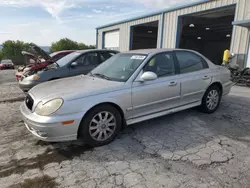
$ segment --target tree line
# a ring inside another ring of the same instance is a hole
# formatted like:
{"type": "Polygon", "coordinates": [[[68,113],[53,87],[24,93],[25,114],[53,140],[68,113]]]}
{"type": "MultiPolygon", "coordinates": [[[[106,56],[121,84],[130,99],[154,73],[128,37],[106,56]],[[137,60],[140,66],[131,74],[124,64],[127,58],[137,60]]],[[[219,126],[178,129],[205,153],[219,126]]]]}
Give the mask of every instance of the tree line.
{"type": "MultiPolygon", "coordinates": [[[[20,65],[25,63],[25,58],[22,54],[21,52],[24,51],[31,52],[29,53],[34,53],[30,47],[28,43],[22,41],[16,40],[18,41],[7,40],[9,41],[5,41],[2,45],[2,50],[0,50],[0,60],[5,59],[11,59],[15,65],[20,65]]],[[[93,45],[87,45],[81,42],[79,43],[75,41],[71,40],[67,38],[63,38],[56,42],[53,42],[51,46],[49,54],[57,51],[66,50],[78,50],[91,49],[95,49],[95,46],[93,45]]]]}

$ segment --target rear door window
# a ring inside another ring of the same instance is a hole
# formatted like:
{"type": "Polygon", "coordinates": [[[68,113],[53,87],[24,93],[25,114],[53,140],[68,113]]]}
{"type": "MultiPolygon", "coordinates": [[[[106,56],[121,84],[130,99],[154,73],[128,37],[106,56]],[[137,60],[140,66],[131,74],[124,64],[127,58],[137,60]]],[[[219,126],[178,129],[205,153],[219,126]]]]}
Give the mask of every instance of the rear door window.
{"type": "Polygon", "coordinates": [[[203,58],[196,54],[191,52],[183,51],[176,51],[176,57],[179,65],[180,71],[180,73],[187,73],[201,70],[207,68],[207,64],[203,58]]]}

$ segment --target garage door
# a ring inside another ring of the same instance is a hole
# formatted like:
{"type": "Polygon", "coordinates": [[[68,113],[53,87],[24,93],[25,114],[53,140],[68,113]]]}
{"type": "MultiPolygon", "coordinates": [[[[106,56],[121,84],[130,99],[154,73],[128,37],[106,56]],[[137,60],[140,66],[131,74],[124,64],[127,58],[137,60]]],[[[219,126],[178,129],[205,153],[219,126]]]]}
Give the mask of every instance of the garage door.
{"type": "Polygon", "coordinates": [[[111,32],[106,32],[104,35],[104,48],[107,49],[119,50],[119,31],[113,31],[111,32]]]}

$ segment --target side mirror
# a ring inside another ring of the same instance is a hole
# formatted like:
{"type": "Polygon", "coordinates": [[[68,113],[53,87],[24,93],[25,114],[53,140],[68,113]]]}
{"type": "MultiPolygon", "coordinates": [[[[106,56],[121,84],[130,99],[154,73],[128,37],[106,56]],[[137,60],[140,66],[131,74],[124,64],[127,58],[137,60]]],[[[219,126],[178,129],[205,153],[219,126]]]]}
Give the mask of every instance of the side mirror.
{"type": "Polygon", "coordinates": [[[71,65],[71,68],[75,68],[78,64],[77,62],[72,62],[74,63],[71,63],[70,67],[71,65]]]}
{"type": "Polygon", "coordinates": [[[145,72],[141,75],[140,80],[140,81],[144,82],[142,81],[149,81],[157,79],[157,76],[154,72],[148,71],[146,72],[145,72]]]}
{"type": "Polygon", "coordinates": [[[233,54],[232,52],[228,58],[229,59],[233,59],[235,56],[234,52],[233,54]]]}

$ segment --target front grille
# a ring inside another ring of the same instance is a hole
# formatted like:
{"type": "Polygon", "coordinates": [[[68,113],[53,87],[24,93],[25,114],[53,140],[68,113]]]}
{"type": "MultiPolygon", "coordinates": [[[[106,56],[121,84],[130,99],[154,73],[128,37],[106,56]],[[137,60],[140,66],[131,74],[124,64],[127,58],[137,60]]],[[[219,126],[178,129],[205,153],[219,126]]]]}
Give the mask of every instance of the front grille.
{"type": "Polygon", "coordinates": [[[26,107],[27,105],[28,109],[32,110],[34,102],[34,101],[30,95],[27,95],[25,99],[26,107]]]}

